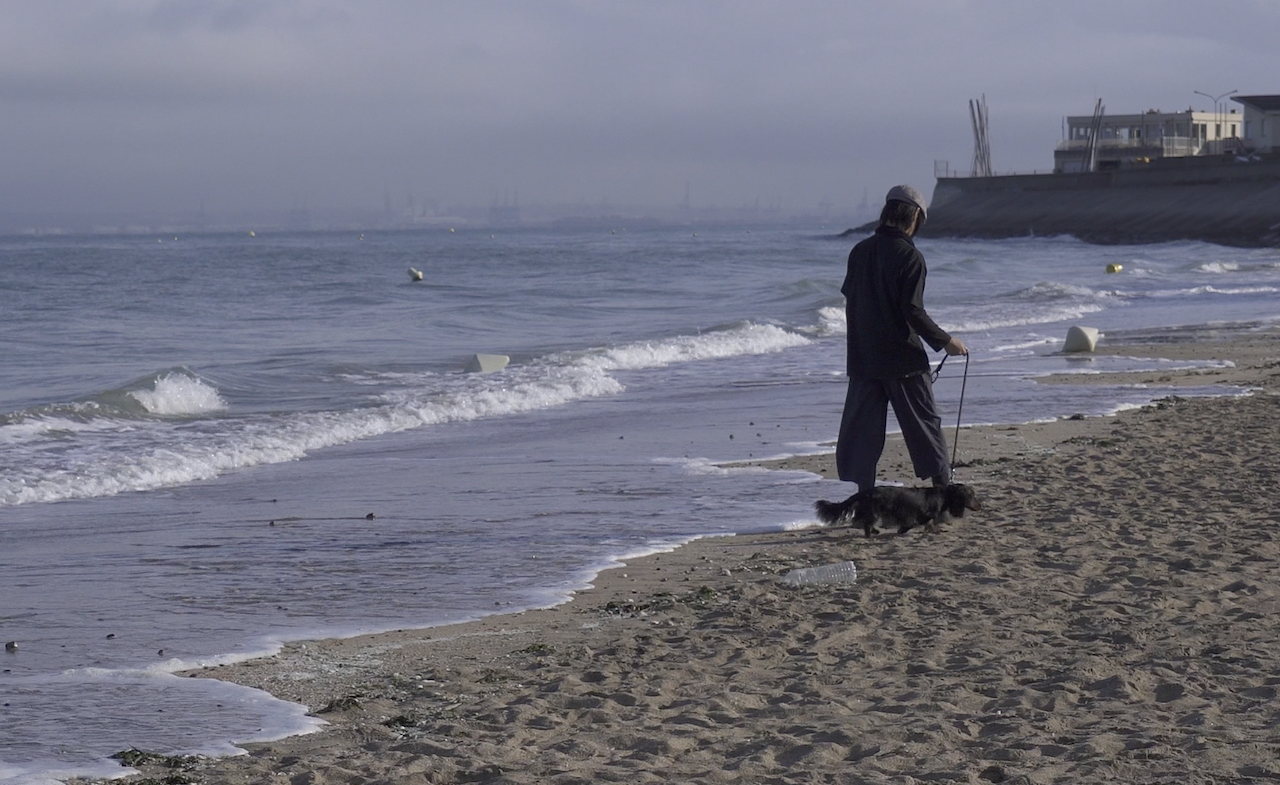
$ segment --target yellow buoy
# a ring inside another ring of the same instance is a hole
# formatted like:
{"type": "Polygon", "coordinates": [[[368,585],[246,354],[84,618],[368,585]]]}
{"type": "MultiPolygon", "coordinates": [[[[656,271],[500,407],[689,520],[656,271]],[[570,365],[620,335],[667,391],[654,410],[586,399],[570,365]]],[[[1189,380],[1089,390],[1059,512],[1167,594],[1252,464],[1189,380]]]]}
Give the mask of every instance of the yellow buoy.
{"type": "Polygon", "coordinates": [[[1110,274],[1122,272],[1123,267],[1121,264],[1115,263],[1111,263],[1106,266],[1106,273],[1110,274]]]}

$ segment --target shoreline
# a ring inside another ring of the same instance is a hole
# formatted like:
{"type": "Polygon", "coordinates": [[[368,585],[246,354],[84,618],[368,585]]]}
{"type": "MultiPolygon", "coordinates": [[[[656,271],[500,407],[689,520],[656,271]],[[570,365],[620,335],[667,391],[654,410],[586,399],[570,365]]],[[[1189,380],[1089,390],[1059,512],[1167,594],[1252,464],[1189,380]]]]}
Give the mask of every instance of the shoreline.
{"type": "MultiPolygon", "coordinates": [[[[1184,368],[1129,372],[1067,373],[1033,377],[1038,384],[1144,386],[1167,392],[1163,397],[1177,397],[1178,388],[1217,385],[1244,389],[1280,384],[1280,327],[1246,334],[1230,332],[1210,336],[1198,335],[1186,340],[1165,340],[1153,343],[1108,343],[1104,337],[1093,352],[1080,356],[1134,356],[1175,361],[1229,360],[1230,367],[1184,368]]],[[[992,479],[991,470],[1008,461],[1062,448],[1062,443],[1070,439],[1083,440],[1106,430],[1106,421],[1134,409],[1125,409],[1112,415],[1096,416],[1071,415],[1042,421],[961,426],[956,471],[963,481],[985,483],[992,479]]],[[[879,480],[918,485],[900,433],[888,434],[879,469],[879,480]]],[[[835,480],[833,452],[771,460],[741,461],[729,465],[780,470],[797,469],[835,480]]],[[[955,445],[955,426],[944,428],[949,446],[955,445]]]]}
{"type": "MultiPolygon", "coordinates": [[[[307,707],[330,724],[315,733],[245,746],[247,756],[187,761],[186,775],[198,782],[560,782],[897,781],[908,775],[962,781],[1065,782],[1103,778],[1135,783],[1214,776],[1246,781],[1280,773],[1280,746],[1265,733],[1280,720],[1279,681],[1267,667],[1280,653],[1273,617],[1280,597],[1267,571],[1280,563],[1268,490],[1280,463],[1265,448],[1280,436],[1280,334],[1270,331],[1227,340],[1098,347],[1098,352],[1234,360],[1231,368],[1133,374],[1121,383],[1169,386],[1169,398],[1113,416],[962,429],[957,470],[984,498],[985,510],[946,526],[942,534],[865,538],[846,529],[811,529],[705,538],[601,571],[588,589],[551,608],[496,615],[457,625],[285,645],[276,656],[190,673],[254,687],[307,707]],[[860,580],[850,585],[790,588],[777,579],[789,569],[845,559],[858,563],[860,580]],[[1256,388],[1249,397],[1179,399],[1176,386],[1210,383],[1256,388]]],[[[830,454],[736,464],[831,474],[830,454]]],[[[881,479],[909,474],[900,440],[889,439],[881,479]]],[[[1045,383],[1112,383],[1114,376],[1057,377],[1045,383]]],[[[146,776],[167,770],[155,763],[139,766],[146,776]]]]}

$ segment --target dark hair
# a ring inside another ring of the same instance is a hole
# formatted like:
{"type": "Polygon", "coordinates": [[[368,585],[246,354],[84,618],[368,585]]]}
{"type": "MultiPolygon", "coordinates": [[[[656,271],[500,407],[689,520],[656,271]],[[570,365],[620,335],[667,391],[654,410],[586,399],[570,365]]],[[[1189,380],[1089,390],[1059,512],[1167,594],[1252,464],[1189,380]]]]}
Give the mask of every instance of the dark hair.
{"type": "Polygon", "coordinates": [[[897,200],[891,200],[886,202],[879,219],[880,225],[896,228],[904,232],[910,232],[919,210],[916,206],[906,202],[897,200]]]}

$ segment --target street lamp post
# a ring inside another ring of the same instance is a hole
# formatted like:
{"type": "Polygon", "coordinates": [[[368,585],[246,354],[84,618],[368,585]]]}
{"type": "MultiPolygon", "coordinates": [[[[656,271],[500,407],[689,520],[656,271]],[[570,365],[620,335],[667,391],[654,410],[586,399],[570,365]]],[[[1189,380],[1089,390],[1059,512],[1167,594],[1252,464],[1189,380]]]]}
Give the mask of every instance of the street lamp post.
{"type": "Polygon", "coordinates": [[[1208,98],[1214,102],[1214,107],[1215,129],[1217,136],[1218,147],[1217,151],[1220,155],[1223,151],[1223,137],[1222,130],[1225,123],[1225,115],[1220,111],[1219,102],[1226,97],[1238,92],[1238,90],[1232,90],[1215,97],[1203,92],[1193,90],[1193,93],[1208,98]]]}

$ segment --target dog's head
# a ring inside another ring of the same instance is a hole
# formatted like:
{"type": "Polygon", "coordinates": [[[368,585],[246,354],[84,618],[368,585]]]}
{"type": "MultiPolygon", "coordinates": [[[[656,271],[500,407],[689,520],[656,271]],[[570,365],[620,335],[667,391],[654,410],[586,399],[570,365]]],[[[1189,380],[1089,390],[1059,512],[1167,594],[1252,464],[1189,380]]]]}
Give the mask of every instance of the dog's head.
{"type": "Polygon", "coordinates": [[[981,510],[981,503],[976,494],[970,486],[958,483],[954,483],[947,486],[944,498],[944,503],[949,515],[955,518],[963,517],[966,510],[976,511],[981,510]]]}

